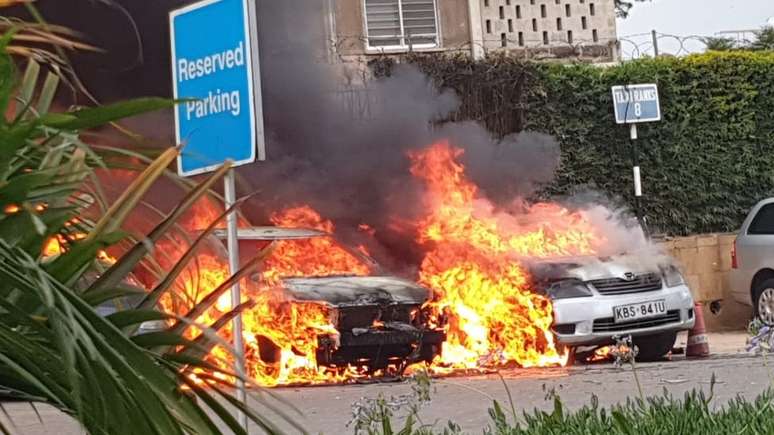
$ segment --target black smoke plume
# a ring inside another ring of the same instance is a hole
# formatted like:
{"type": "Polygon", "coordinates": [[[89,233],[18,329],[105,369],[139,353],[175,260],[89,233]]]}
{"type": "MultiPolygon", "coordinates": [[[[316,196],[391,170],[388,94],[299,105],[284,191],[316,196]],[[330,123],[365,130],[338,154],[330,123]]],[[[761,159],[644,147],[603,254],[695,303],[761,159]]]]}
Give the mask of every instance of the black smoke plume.
{"type": "MultiPolygon", "coordinates": [[[[308,204],[335,222],[344,239],[352,239],[358,224],[366,223],[376,228],[377,237],[391,257],[412,262],[415,250],[410,242],[415,235],[397,223],[415,221],[421,214],[418,197],[421,188],[409,173],[408,150],[422,148],[442,139],[465,149],[464,159],[469,175],[496,204],[509,204],[515,196],[528,195],[536,186],[551,179],[559,161],[558,144],[549,136],[527,133],[495,139],[481,126],[472,122],[438,124],[433,121],[444,118],[461,104],[453,91],[437,89],[428,77],[410,65],[398,64],[389,77],[377,80],[360,80],[368,71],[356,62],[344,62],[327,52],[325,0],[258,0],[261,72],[267,143],[267,161],[239,168],[243,193],[253,189],[260,192],[245,210],[255,224],[265,223],[270,212],[289,206],[308,204]]],[[[134,1],[42,0],[43,12],[54,21],[82,30],[90,41],[107,49],[107,55],[89,54],[75,58],[79,73],[97,97],[106,100],[151,94],[171,96],[167,13],[189,2],[174,0],[134,1]],[[130,30],[137,27],[140,39],[130,30]]],[[[170,143],[173,139],[173,122],[170,114],[135,119],[130,127],[148,137],[170,143]]]]}

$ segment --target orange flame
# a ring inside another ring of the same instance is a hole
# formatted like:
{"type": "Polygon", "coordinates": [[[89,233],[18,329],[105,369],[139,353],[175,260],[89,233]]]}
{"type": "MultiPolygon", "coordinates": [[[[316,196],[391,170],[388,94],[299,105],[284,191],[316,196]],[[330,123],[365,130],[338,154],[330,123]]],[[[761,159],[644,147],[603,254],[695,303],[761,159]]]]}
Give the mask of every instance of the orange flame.
{"type": "Polygon", "coordinates": [[[593,355],[590,357],[590,361],[594,362],[601,361],[606,361],[610,359],[612,352],[614,346],[605,346],[599,348],[595,350],[593,355]]]}
{"type": "MultiPolygon", "coordinates": [[[[270,283],[276,283],[280,277],[297,276],[325,276],[342,274],[365,275],[369,274],[369,268],[353,255],[345,250],[330,237],[319,237],[306,240],[294,241],[281,241],[276,243],[273,255],[266,260],[263,275],[270,283]]],[[[280,227],[317,229],[330,234],[334,232],[334,227],[331,221],[322,219],[320,215],[309,206],[301,206],[273,214],[270,219],[273,224],[280,227]]]]}
{"type": "MultiPolygon", "coordinates": [[[[246,373],[260,385],[269,386],[297,383],[320,383],[338,381],[358,374],[352,369],[344,368],[337,370],[318,367],[315,359],[320,334],[338,335],[326,306],[314,303],[299,303],[286,300],[275,288],[283,277],[308,276],[322,276],[344,274],[363,275],[369,273],[369,268],[328,236],[303,240],[275,242],[275,249],[262,265],[258,281],[242,280],[243,302],[250,301],[254,303],[253,307],[242,313],[245,347],[246,373]]],[[[182,296],[177,301],[168,296],[161,302],[165,309],[184,315],[189,308],[200,301],[229,277],[229,269],[224,257],[206,252],[198,255],[196,263],[191,265],[182,278],[179,290],[182,296]]],[[[272,214],[271,220],[276,226],[311,228],[333,233],[334,229],[332,222],[324,219],[307,205],[272,214]]],[[[221,296],[213,307],[196,321],[210,326],[231,309],[231,295],[227,292],[221,296]]],[[[224,349],[215,346],[210,356],[211,362],[231,371],[232,356],[224,349]]],[[[187,223],[194,228],[209,225],[207,218],[198,216],[187,223]]],[[[231,339],[231,323],[220,331],[227,340],[231,339]]],[[[203,215],[215,218],[219,213],[217,208],[203,215]]],[[[176,261],[184,252],[180,252],[167,260],[176,261]]],[[[199,207],[198,212],[209,206],[205,204],[199,207]]],[[[166,250],[173,248],[165,245],[166,250]]]]}
{"type": "MultiPolygon", "coordinates": [[[[446,325],[447,338],[442,355],[433,362],[432,368],[437,374],[459,368],[475,368],[513,363],[524,367],[562,365],[568,356],[558,353],[550,327],[554,317],[549,299],[531,292],[528,274],[520,262],[521,258],[592,254],[604,241],[582,216],[555,204],[524,205],[522,214],[497,213],[491,203],[481,197],[477,187],[466,178],[464,166],[457,161],[463,152],[442,141],[420,152],[411,153],[411,173],[426,183],[426,217],[421,221],[400,226],[418,228],[417,241],[426,251],[419,272],[419,281],[434,291],[434,298],[428,304],[433,325],[446,325]]],[[[370,268],[358,259],[356,252],[345,249],[328,236],[303,240],[275,242],[273,254],[263,262],[257,280],[243,279],[243,302],[250,300],[254,305],[243,313],[247,374],[260,384],[267,386],[296,383],[326,383],[363,376],[358,370],[350,367],[327,368],[317,366],[316,352],[320,335],[338,336],[330,310],[323,304],[290,301],[277,289],[283,278],[292,276],[367,275],[370,268]]],[[[162,303],[166,309],[182,315],[228,278],[229,274],[225,257],[215,252],[201,252],[181,280],[179,299],[165,298],[162,303]]],[[[331,233],[335,230],[332,222],[323,218],[309,206],[300,206],[272,214],[270,220],[276,226],[312,228],[331,233]]],[[[203,229],[220,214],[221,207],[210,201],[199,205],[185,226],[191,231],[203,229]]],[[[210,310],[196,320],[210,326],[231,309],[230,295],[226,292],[210,310]]],[[[161,247],[158,251],[169,253],[167,267],[184,253],[186,245],[182,240],[161,247]]],[[[215,346],[210,355],[211,362],[230,369],[231,357],[224,349],[215,346]]],[[[220,331],[223,337],[230,341],[232,332],[230,323],[220,331]]],[[[358,230],[373,235],[373,228],[363,223],[358,230]]],[[[368,253],[362,246],[355,249],[368,253]]]]}
{"type": "Polygon", "coordinates": [[[477,187],[466,178],[464,166],[457,161],[464,151],[451,147],[447,142],[440,142],[425,150],[411,153],[411,173],[425,182],[427,187],[426,202],[429,213],[421,223],[418,239],[427,249],[420,271],[420,282],[434,290],[435,298],[430,305],[438,318],[445,316],[449,325],[441,359],[437,363],[438,367],[473,368],[513,362],[523,367],[561,365],[566,362],[566,355],[559,355],[550,328],[553,320],[551,303],[548,299],[530,291],[528,274],[519,262],[520,257],[591,254],[599,241],[590,224],[579,215],[553,204],[539,204],[528,208],[526,215],[537,215],[528,222],[520,222],[517,216],[495,213],[492,204],[480,197],[477,187]]]}

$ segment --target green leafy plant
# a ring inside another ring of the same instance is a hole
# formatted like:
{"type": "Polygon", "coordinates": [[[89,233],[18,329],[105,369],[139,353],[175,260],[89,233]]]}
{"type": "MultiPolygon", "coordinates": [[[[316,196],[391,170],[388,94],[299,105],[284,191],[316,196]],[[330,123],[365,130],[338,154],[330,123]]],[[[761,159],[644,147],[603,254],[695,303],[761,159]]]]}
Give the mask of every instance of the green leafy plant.
{"type": "MultiPolygon", "coordinates": [[[[14,64],[8,55],[0,55],[0,107],[7,116],[0,118],[0,391],[18,399],[49,404],[76,419],[89,434],[195,434],[246,433],[232,413],[238,409],[267,433],[279,433],[274,423],[239,401],[231,394],[234,375],[201,358],[209,342],[192,342],[184,337],[197,315],[215,301],[211,298],[203,300],[189,320],[161,311],[155,303],[161,295],[173,291],[172,283],[181,266],[169,270],[169,276],[147,295],[133,284],[132,271],[148,254],[151,247],[195,201],[207,194],[210,186],[229,168],[223,167],[197,186],[146,236],[113,265],[100,260],[101,251],[128,237],[122,224],[179,153],[179,148],[169,148],[143,170],[115,202],[103,197],[94,169],[104,167],[103,156],[79,138],[81,131],[149,111],[172,107],[173,101],[149,98],[63,113],[49,111],[60,77],[49,72],[41,82],[41,67],[31,59],[20,81],[16,80],[14,64]],[[146,302],[106,317],[97,314],[97,306],[144,294],[146,302]],[[136,336],[137,325],[150,320],[168,320],[177,323],[164,331],[136,336]],[[44,249],[52,239],[61,241],[60,251],[53,256],[44,249]],[[189,374],[198,367],[209,371],[194,383],[189,374]]],[[[261,400],[302,433],[304,429],[285,416],[286,407],[261,400]]],[[[221,292],[261,260],[261,254],[217,291],[221,292]]],[[[12,40],[9,33],[0,43],[0,52],[12,40]]],[[[211,341],[219,340],[211,330],[203,335],[211,341]]],[[[189,261],[194,256],[190,250],[181,261],[189,261]]]]}
{"type": "Polygon", "coordinates": [[[703,39],[703,41],[706,45],[706,50],[711,51],[728,51],[732,50],[736,48],[736,43],[734,39],[725,37],[708,37],[703,39]]]}
{"type": "Polygon", "coordinates": [[[754,40],[750,43],[749,47],[751,50],[766,51],[774,51],[774,27],[768,26],[756,32],[754,40]]]}
{"type": "MultiPolygon", "coordinates": [[[[610,87],[628,83],[657,83],[660,90],[662,121],[640,125],[638,142],[644,192],[642,206],[649,225],[657,233],[678,235],[736,230],[753,204],[774,193],[774,117],[774,52],[731,51],[706,53],[679,58],[642,59],[611,66],[526,62],[509,56],[495,56],[475,62],[465,56],[414,54],[404,59],[428,74],[439,87],[454,90],[461,99],[460,109],[449,117],[449,121],[470,120],[480,122],[498,138],[526,130],[546,133],[557,139],[561,149],[561,161],[554,180],[536,194],[540,199],[561,198],[591,191],[600,193],[620,205],[631,208],[635,202],[632,187],[632,153],[628,129],[615,123],[610,87]]],[[[389,63],[378,61],[372,66],[383,75],[389,74],[389,63]]]]}
{"type": "Polygon", "coordinates": [[[437,424],[427,424],[423,422],[419,414],[422,407],[431,401],[431,380],[427,372],[419,372],[411,377],[412,391],[404,395],[386,397],[380,393],[376,398],[362,398],[352,405],[352,417],[348,425],[353,428],[355,435],[431,435],[437,433],[445,435],[456,435],[461,434],[461,428],[450,421],[439,433],[435,429],[437,424]],[[395,417],[402,417],[403,425],[398,429],[394,429],[395,425],[393,421],[395,417]]]}
{"type": "MultiPolygon", "coordinates": [[[[710,384],[710,394],[695,390],[689,391],[681,398],[676,398],[665,389],[662,395],[644,398],[629,399],[624,403],[607,408],[600,406],[598,396],[592,396],[590,404],[573,411],[569,409],[554,389],[546,389],[546,400],[553,404],[550,410],[535,409],[517,414],[512,402],[508,411],[495,399],[488,411],[491,423],[481,431],[485,435],[542,435],[546,434],[579,435],[597,434],[628,435],[637,434],[660,435],[682,434],[689,435],[700,435],[709,433],[761,435],[769,434],[774,424],[773,392],[768,390],[750,402],[740,396],[730,400],[726,406],[716,406],[713,402],[716,379],[713,374],[710,384]]],[[[414,405],[420,400],[424,406],[430,402],[429,387],[415,388],[412,393],[396,398],[385,399],[382,395],[373,400],[363,399],[354,406],[355,414],[355,432],[371,435],[456,435],[462,433],[461,427],[452,422],[441,428],[431,425],[416,426],[418,408],[414,405]],[[399,431],[393,429],[394,419],[399,416],[404,419],[404,424],[399,431]]]]}

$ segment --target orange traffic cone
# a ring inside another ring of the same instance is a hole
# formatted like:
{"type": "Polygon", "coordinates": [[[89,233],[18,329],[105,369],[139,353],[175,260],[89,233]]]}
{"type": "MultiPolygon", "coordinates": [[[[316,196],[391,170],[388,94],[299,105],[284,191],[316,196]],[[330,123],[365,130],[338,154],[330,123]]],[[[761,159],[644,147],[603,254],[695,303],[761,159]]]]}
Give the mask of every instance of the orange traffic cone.
{"type": "Polygon", "coordinates": [[[703,317],[703,312],[701,304],[696,303],[694,308],[695,318],[695,326],[689,332],[686,351],[686,357],[693,358],[701,358],[708,357],[710,353],[708,338],[706,332],[705,323],[703,317]]]}

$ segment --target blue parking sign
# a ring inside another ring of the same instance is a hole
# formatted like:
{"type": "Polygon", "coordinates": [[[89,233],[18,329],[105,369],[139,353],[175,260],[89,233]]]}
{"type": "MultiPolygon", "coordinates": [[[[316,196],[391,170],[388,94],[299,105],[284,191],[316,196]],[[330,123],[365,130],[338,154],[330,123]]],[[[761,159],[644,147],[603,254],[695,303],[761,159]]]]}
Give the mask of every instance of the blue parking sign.
{"type": "Polygon", "coordinates": [[[661,113],[659,99],[658,88],[656,84],[638,84],[634,85],[613,86],[612,91],[616,121],[619,124],[626,124],[659,121],[661,120],[661,113]]]}
{"type": "Polygon", "coordinates": [[[264,160],[262,112],[260,106],[260,94],[259,71],[254,71],[254,62],[257,58],[251,37],[251,18],[247,0],[205,0],[170,12],[173,85],[175,99],[186,99],[175,108],[176,141],[185,145],[178,161],[178,173],[187,176],[212,171],[229,159],[236,165],[252,163],[256,160],[256,148],[260,159],[264,160]]]}

